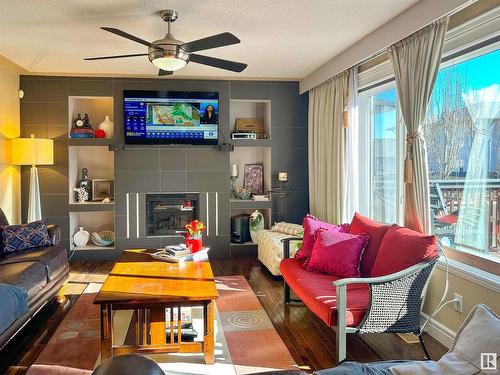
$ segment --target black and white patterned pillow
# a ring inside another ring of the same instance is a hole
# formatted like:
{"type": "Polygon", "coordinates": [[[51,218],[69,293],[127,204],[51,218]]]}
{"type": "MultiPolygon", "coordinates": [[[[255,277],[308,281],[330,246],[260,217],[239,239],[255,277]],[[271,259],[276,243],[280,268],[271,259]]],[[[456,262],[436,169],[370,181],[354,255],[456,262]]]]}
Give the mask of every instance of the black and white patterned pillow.
{"type": "Polygon", "coordinates": [[[25,250],[33,248],[48,246],[52,245],[45,220],[41,220],[26,224],[5,226],[1,228],[1,234],[3,246],[3,253],[10,253],[16,251],[25,250]]]}

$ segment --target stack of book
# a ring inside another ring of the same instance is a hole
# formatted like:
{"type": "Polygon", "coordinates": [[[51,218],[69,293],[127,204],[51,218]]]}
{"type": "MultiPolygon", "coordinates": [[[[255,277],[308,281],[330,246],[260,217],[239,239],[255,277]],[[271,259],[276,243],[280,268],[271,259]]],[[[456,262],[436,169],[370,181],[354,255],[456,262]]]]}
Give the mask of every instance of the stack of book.
{"type": "Polygon", "coordinates": [[[176,258],[179,259],[191,254],[190,250],[185,245],[181,244],[180,245],[174,246],[166,246],[164,250],[166,254],[176,258]]]}
{"type": "Polygon", "coordinates": [[[73,128],[70,134],[71,138],[95,138],[95,131],[91,128],[73,128]]]}
{"type": "Polygon", "coordinates": [[[252,197],[253,200],[256,201],[268,201],[270,200],[268,195],[266,194],[254,194],[252,197]]]}
{"type": "Polygon", "coordinates": [[[160,250],[150,255],[155,259],[174,263],[178,263],[188,261],[195,261],[193,262],[202,261],[208,259],[208,252],[209,248],[206,247],[195,253],[191,253],[190,250],[181,244],[177,246],[166,246],[165,249],[160,250]]]}

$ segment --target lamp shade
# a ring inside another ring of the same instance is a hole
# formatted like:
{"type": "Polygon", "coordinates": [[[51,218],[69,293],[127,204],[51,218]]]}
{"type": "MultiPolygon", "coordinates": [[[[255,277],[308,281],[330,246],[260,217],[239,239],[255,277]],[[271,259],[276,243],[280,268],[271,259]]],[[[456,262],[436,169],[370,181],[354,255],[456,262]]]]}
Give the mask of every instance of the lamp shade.
{"type": "Polygon", "coordinates": [[[18,138],[12,140],[12,164],[17,165],[51,165],[54,163],[53,148],[53,139],[47,139],[35,138],[32,134],[31,138],[18,138]]]}

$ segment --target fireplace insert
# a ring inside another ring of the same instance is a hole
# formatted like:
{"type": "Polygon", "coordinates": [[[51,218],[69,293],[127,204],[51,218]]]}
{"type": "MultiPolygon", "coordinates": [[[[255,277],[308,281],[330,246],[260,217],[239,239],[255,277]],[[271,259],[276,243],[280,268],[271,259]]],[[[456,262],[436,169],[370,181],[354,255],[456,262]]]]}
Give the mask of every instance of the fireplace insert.
{"type": "Polygon", "coordinates": [[[156,193],[152,194],[146,194],[146,224],[147,236],[168,236],[183,235],[187,232],[185,225],[198,218],[199,206],[199,194],[195,193],[156,193]]]}

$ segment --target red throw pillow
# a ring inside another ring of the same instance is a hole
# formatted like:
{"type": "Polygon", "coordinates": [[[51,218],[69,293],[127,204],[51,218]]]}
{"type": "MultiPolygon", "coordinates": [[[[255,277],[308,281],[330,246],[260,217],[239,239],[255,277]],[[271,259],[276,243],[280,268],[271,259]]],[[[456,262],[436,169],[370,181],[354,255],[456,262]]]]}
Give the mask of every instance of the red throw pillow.
{"type": "Polygon", "coordinates": [[[360,265],[360,272],[362,276],[370,276],[381,243],[390,225],[381,224],[356,212],[351,223],[349,233],[354,234],[368,234],[370,237],[370,242],[362,255],[360,265]]]}
{"type": "Polygon", "coordinates": [[[304,218],[302,226],[304,231],[303,237],[302,244],[301,248],[296,252],[295,258],[300,261],[305,262],[309,259],[313,248],[316,236],[316,231],[320,228],[326,229],[333,232],[348,232],[349,226],[348,224],[344,224],[340,226],[320,221],[315,217],[311,215],[307,214],[304,218]]]}
{"type": "Polygon", "coordinates": [[[389,229],[383,239],[371,273],[372,277],[382,276],[397,272],[405,269],[426,260],[433,259],[438,256],[438,250],[435,236],[423,234],[394,224],[389,229]]]}
{"type": "Polygon", "coordinates": [[[365,234],[356,235],[347,233],[335,232],[331,232],[320,228],[317,232],[317,236],[312,253],[305,267],[306,270],[316,272],[326,273],[343,278],[354,277],[360,277],[359,268],[361,255],[366,246],[369,242],[369,236],[365,234]]]}

